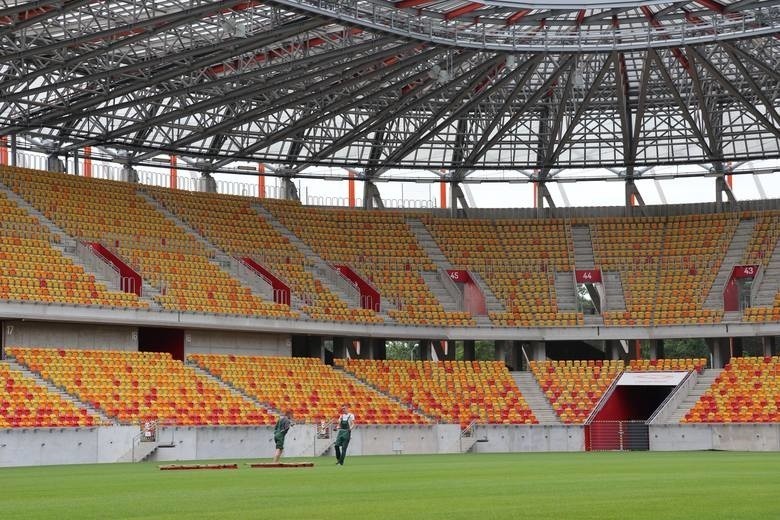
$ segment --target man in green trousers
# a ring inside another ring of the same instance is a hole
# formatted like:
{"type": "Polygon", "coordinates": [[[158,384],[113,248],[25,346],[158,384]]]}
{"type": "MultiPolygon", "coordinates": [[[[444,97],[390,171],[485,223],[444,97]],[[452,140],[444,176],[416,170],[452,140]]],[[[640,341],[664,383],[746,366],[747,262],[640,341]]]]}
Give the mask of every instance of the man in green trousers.
{"type": "Polygon", "coordinates": [[[347,449],[351,436],[351,432],[355,425],[355,418],[353,414],[349,412],[349,406],[344,404],[340,415],[337,422],[337,435],[335,443],[335,451],[338,465],[343,465],[347,449]]]}
{"type": "Polygon", "coordinates": [[[274,463],[278,463],[283,452],[285,436],[293,424],[292,416],[293,416],[292,412],[288,410],[285,414],[279,417],[274,429],[274,439],[276,448],[276,452],[273,461],[274,463]]]}

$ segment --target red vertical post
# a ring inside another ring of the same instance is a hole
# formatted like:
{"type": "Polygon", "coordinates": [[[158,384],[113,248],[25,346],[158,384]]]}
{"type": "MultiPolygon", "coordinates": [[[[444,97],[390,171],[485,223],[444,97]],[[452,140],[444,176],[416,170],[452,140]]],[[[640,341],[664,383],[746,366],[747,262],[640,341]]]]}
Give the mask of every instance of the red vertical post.
{"type": "Polygon", "coordinates": [[[348,178],[349,176],[348,185],[348,191],[349,207],[353,208],[356,204],[355,203],[355,179],[354,181],[355,173],[353,170],[348,170],[348,178]]]}
{"type": "Polygon", "coordinates": [[[641,353],[641,341],[638,339],[636,339],[634,345],[634,350],[635,348],[633,360],[634,359],[638,359],[637,360],[642,358],[641,353]]]}
{"type": "Polygon", "coordinates": [[[533,183],[533,207],[536,208],[538,207],[538,184],[535,180],[533,183]]]}
{"type": "Polygon", "coordinates": [[[265,165],[262,163],[258,163],[258,198],[265,198],[266,196],[265,181],[266,183],[265,169],[265,165]]]}
{"type": "Polygon", "coordinates": [[[83,148],[84,158],[84,170],[83,174],[85,178],[86,177],[91,178],[93,173],[92,170],[91,147],[87,146],[83,148]]]}
{"type": "Polygon", "coordinates": [[[8,165],[8,153],[7,140],[7,136],[0,136],[0,165],[8,165]]]}
{"type": "Polygon", "coordinates": [[[445,181],[441,181],[440,184],[440,207],[444,209],[445,208],[447,208],[447,184],[445,181]]]}
{"type": "Polygon", "coordinates": [[[177,189],[177,159],[175,155],[170,155],[170,189],[177,189]]]}

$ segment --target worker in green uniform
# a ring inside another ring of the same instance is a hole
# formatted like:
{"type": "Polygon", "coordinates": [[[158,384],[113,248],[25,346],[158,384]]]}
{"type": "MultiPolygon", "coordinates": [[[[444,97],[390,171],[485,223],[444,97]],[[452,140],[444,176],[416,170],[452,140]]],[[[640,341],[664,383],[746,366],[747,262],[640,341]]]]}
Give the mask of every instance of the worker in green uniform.
{"type": "Polygon", "coordinates": [[[274,463],[278,463],[282,454],[284,447],[285,436],[294,423],[293,422],[293,415],[291,411],[287,411],[284,415],[280,416],[274,428],[274,438],[276,449],[275,455],[273,461],[274,463]]]}
{"type": "Polygon", "coordinates": [[[351,432],[354,428],[355,424],[355,418],[353,414],[349,412],[349,408],[346,404],[342,406],[341,413],[337,421],[338,426],[335,444],[335,452],[337,460],[337,464],[343,465],[347,449],[351,436],[351,432]]]}

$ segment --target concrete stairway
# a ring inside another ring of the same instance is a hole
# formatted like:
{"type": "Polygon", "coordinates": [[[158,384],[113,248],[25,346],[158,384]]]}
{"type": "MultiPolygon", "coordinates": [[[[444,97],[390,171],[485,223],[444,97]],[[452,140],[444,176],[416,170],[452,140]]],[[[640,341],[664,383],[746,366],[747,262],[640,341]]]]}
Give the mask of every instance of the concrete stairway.
{"type": "Polygon", "coordinates": [[[577,311],[577,306],[576,287],[574,282],[574,278],[572,272],[554,272],[554,282],[558,311],[577,311]]]}
{"type": "Polygon", "coordinates": [[[756,222],[753,218],[748,220],[740,220],[737,226],[712,286],[703,304],[703,308],[708,309],[722,309],[724,304],[723,301],[723,289],[728,280],[734,265],[740,264],[750,240],[751,240],[756,222]]]}
{"type": "MultiPolygon", "coordinates": [[[[315,279],[319,279],[331,292],[347,303],[350,308],[360,308],[360,295],[348,280],[344,279],[335,270],[331,268],[328,262],[312,250],[310,246],[304,242],[285,226],[272,214],[266,208],[259,204],[252,204],[252,208],[269,224],[284,237],[308,260],[314,265],[306,265],[305,268],[315,279]]],[[[383,309],[377,314],[387,322],[393,322],[392,318],[383,309]]]]}
{"type": "Polygon", "coordinates": [[[562,424],[558,416],[552,408],[549,401],[531,372],[510,372],[518,388],[539,422],[539,424],[557,425],[562,424]]]}
{"type": "Polygon", "coordinates": [[[761,278],[755,293],[755,299],[753,303],[754,306],[760,306],[769,307],[773,306],[775,296],[780,289],[780,238],[776,244],[772,254],[761,278]]]}
{"type": "Polygon", "coordinates": [[[606,309],[601,310],[618,311],[623,311],[626,309],[625,298],[622,285],[621,274],[615,271],[602,271],[602,281],[605,291],[605,305],[606,309]]]}
{"type": "Polygon", "coordinates": [[[574,264],[577,269],[590,269],[595,268],[595,262],[592,245],[590,227],[586,225],[575,225],[571,227],[571,234],[574,251],[574,264]]]}
{"type": "Polygon", "coordinates": [[[98,417],[105,423],[112,423],[116,421],[105,414],[100,410],[95,408],[88,404],[78,399],[74,396],[63,389],[55,385],[48,380],[42,377],[37,373],[32,371],[10,356],[5,360],[11,368],[20,372],[25,376],[35,381],[37,384],[46,388],[51,392],[58,395],[63,399],[72,403],[78,408],[87,410],[91,414],[98,417]]]}
{"type": "MultiPolygon", "coordinates": [[[[418,242],[426,254],[440,270],[446,270],[455,268],[446,257],[425,225],[417,218],[407,218],[406,222],[408,226],[414,234],[418,242]]],[[[506,309],[504,305],[495,295],[481,276],[477,272],[469,271],[474,281],[484,296],[487,312],[504,312],[506,309]]],[[[477,317],[478,322],[479,324],[479,317],[477,317]]]]}
{"type": "MultiPolygon", "coordinates": [[[[80,266],[87,272],[94,275],[96,281],[103,284],[109,291],[121,292],[120,279],[111,266],[74,238],[69,235],[61,228],[28,202],[6,186],[0,182],[0,191],[4,192],[8,199],[12,201],[34,218],[53,235],[58,238],[58,243],[51,243],[52,247],[56,249],[64,256],[68,258],[76,265],[80,266]]],[[[161,309],[160,305],[151,298],[160,293],[144,281],[141,299],[149,303],[151,309],[161,309]]]]}
{"type": "Polygon", "coordinates": [[[678,424],[689,410],[693,407],[706,390],[710,388],[717,377],[722,371],[721,369],[706,369],[699,375],[695,385],[677,408],[670,415],[667,423],[672,424],[678,424]]]}

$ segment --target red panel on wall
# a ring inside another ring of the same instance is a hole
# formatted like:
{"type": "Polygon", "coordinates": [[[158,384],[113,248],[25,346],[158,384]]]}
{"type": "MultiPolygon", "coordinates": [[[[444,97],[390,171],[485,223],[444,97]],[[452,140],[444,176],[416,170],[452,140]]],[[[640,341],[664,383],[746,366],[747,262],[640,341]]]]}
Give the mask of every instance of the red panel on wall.
{"type": "Polygon", "coordinates": [[[750,279],[754,278],[758,273],[759,265],[737,265],[733,267],[731,279],[750,279]]]}
{"type": "Polygon", "coordinates": [[[600,269],[575,269],[575,275],[576,283],[598,283],[602,282],[602,277],[600,269]]]}

